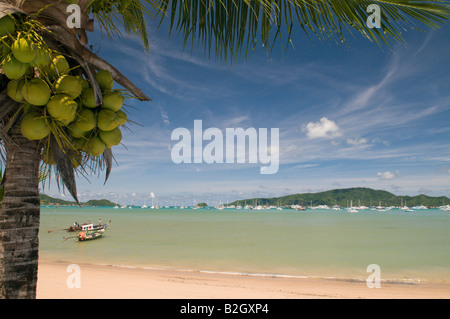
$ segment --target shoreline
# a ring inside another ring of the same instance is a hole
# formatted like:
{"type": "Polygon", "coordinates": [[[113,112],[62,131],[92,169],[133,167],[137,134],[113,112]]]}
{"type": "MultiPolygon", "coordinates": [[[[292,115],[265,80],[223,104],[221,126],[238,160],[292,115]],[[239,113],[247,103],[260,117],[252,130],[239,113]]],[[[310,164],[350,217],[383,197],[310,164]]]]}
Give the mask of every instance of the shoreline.
{"type": "Polygon", "coordinates": [[[444,283],[381,283],[381,288],[368,288],[364,281],[348,281],[336,278],[321,278],[294,276],[249,274],[175,269],[141,268],[137,267],[84,264],[79,264],[75,267],[78,271],[68,268],[71,263],[40,260],[38,272],[37,299],[44,299],[450,299],[450,284],[444,283]]]}

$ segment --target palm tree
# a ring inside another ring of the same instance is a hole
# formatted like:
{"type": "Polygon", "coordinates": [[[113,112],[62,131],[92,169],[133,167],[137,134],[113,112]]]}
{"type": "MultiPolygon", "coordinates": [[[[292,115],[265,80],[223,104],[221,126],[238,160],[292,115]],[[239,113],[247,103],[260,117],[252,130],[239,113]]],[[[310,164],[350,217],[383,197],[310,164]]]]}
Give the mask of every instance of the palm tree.
{"type": "MultiPolygon", "coordinates": [[[[146,17],[158,18],[162,22],[168,19],[171,32],[175,31],[182,35],[186,45],[198,39],[203,44],[206,56],[214,55],[220,61],[237,60],[243,53],[247,56],[250,51],[262,45],[270,52],[278,40],[283,48],[291,42],[291,35],[295,27],[299,27],[307,34],[317,38],[341,43],[354,31],[383,46],[403,41],[401,35],[407,26],[417,28],[416,23],[434,28],[442,24],[448,18],[450,11],[445,1],[388,0],[384,1],[328,0],[206,0],[202,1],[188,0],[181,1],[145,0],[62,0],[58,1],[36,0],[1,0],[0,5],[0,18],[10,14],[20,21],[33,25],[29,30],[47,52],[56,52],[66,57],[72,70],[87,79],[94,90],[96,106],[102,104],[102,93],[94,74],[98,70],[109,70],[115,81],[141,102],[151,100],[115,68],[90,50],[87,32],[93,31],[95,19],[103,32],[112,37],[121,35],[121,29],[138,35],[142,40],[144,49],[148,50],[146,17]],[[66,10],[68,3],[77,3],[81,9],[81,29],[70,29],[66,23],[68,14],[66,10]],[[367,24],[367,7],[374,3],[380,6],[382,29],[370,28],[367,24]]],[[[34,298],[36,290],[39,241],[38,237],[40,206],[39,200],[38,175],[41,160],[51,153],[55,161],[54,170],[59,180],[77,201],[75,171],[106,170],[106,180],[111,170],[112,150],[107,148],[100,156],[93,156],[75,147],[72,139],[68,137],[66,125],[54,124],[48,137],[38,140],[27,140],[18,128],[25,111],[23,105],[12,100],[5,92],[9,79],[0,73],[0,134],[6,166],[4,177],[4,196],[0,219],[0,298],[34,298]]],[[[35,68],[30,78],[41,76],[39,70],[35,68]]]]}

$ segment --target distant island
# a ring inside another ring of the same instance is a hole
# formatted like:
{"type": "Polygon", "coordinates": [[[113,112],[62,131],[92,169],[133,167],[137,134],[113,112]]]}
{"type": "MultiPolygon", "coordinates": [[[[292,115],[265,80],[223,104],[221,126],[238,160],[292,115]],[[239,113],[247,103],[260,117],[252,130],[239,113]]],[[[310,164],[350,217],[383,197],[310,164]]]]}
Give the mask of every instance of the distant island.
{"type": "Polygon", "coordinates": [[[387,191],[381,190],[376,190],[368,188],[349,188],[345,189],[335,189],[327,191],[314,193],[306,193],[289,195],[280,197],[266,198],[253,198],[234,201],[228,205],[242,206],[246,205],[277,206],[282,207],[294,205],[309,206],[316,206],[320,205],[348,207],[352,204],[355,206],[365,206],[369,207],[381,205],[382,206],[396,206],[407,205],[411,207],[423,205],[429,207],[437,207],[449,204],[450,198],[443,196],[437,197],[433,197],[422,194],[417,196],[395,195],[387,191]]]}
{"type": "MultiPolygon", "coordinates": [[[[72,206],[78,206],[78,204],[74,201],[68,201],[56,198],[54,198],[44,194],[40,194],[40,199],[41,205],[72,206]]],[[[95,200],[90,200],[84,203],[80,203],[82,207],[83,206],[114,206],[119,205],[106,199],[102,199],[98,200],[94,199],[95,200]]]]}

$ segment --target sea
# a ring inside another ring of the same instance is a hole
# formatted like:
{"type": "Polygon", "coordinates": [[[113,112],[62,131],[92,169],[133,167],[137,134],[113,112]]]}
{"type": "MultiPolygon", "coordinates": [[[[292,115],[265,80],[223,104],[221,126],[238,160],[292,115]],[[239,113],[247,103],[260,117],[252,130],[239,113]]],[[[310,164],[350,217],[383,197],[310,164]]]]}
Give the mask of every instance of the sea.
{"type": "Polygon", "coordinates": [[[300,211],[289,209],[250,210],[246,209],[182,209],[174,207],[155,209],[135,207],[115,209],[111,207],[41,207],[39,259],[72,264],[89,264],[131,268],[162,269],[257,276],[313,278],[322,278],[353,281],[365,281],[377,268],[382,282],[412,284],[424,282],[439,283],[450,283],[450,212],[437,209],[417,210],[413,213],[395,209],[384,212],[365,210],[358,213],[320,209],[300,211]],[[97,225],[99,219],[110,224],[102,238],[84,242],[75,241],[76,233],[57,230],[67,228],[75,222],[82,223],[90,221],[97,225]]]}

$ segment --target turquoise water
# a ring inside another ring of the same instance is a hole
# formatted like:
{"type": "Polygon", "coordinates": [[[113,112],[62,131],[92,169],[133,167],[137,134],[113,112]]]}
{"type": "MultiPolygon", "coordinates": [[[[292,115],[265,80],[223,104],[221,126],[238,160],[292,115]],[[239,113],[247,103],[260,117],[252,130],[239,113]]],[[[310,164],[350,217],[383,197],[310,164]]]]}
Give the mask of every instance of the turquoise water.
{"type": "Polygon", "coordinates": [[[356,280],[364,280],[371,274],[366,271],[368,264],[380,265],[382,280],[403,282],[416,281],[450,282],[450,213],[432,209],[411,213],[395,210],[386,212],[368,211],[352,214],[345,211],[313,210],[298,212],[294,210],[275,210],[259,211],[239,210],[149,209],[77,208],[41,208],[40,256],[43,260],[127,266],[245,273],[269,275],[310,276],[356,280]],[[74,236],[74,233],[58,232],[48,233],[48,230],[66,228],[75,221],[81,223],[89,220],[96,223],[100,217],[105,222],[113,220],[103,238],[87,242],[77,242],[73,239],[63,241],[63,237],[74,236]]]}

